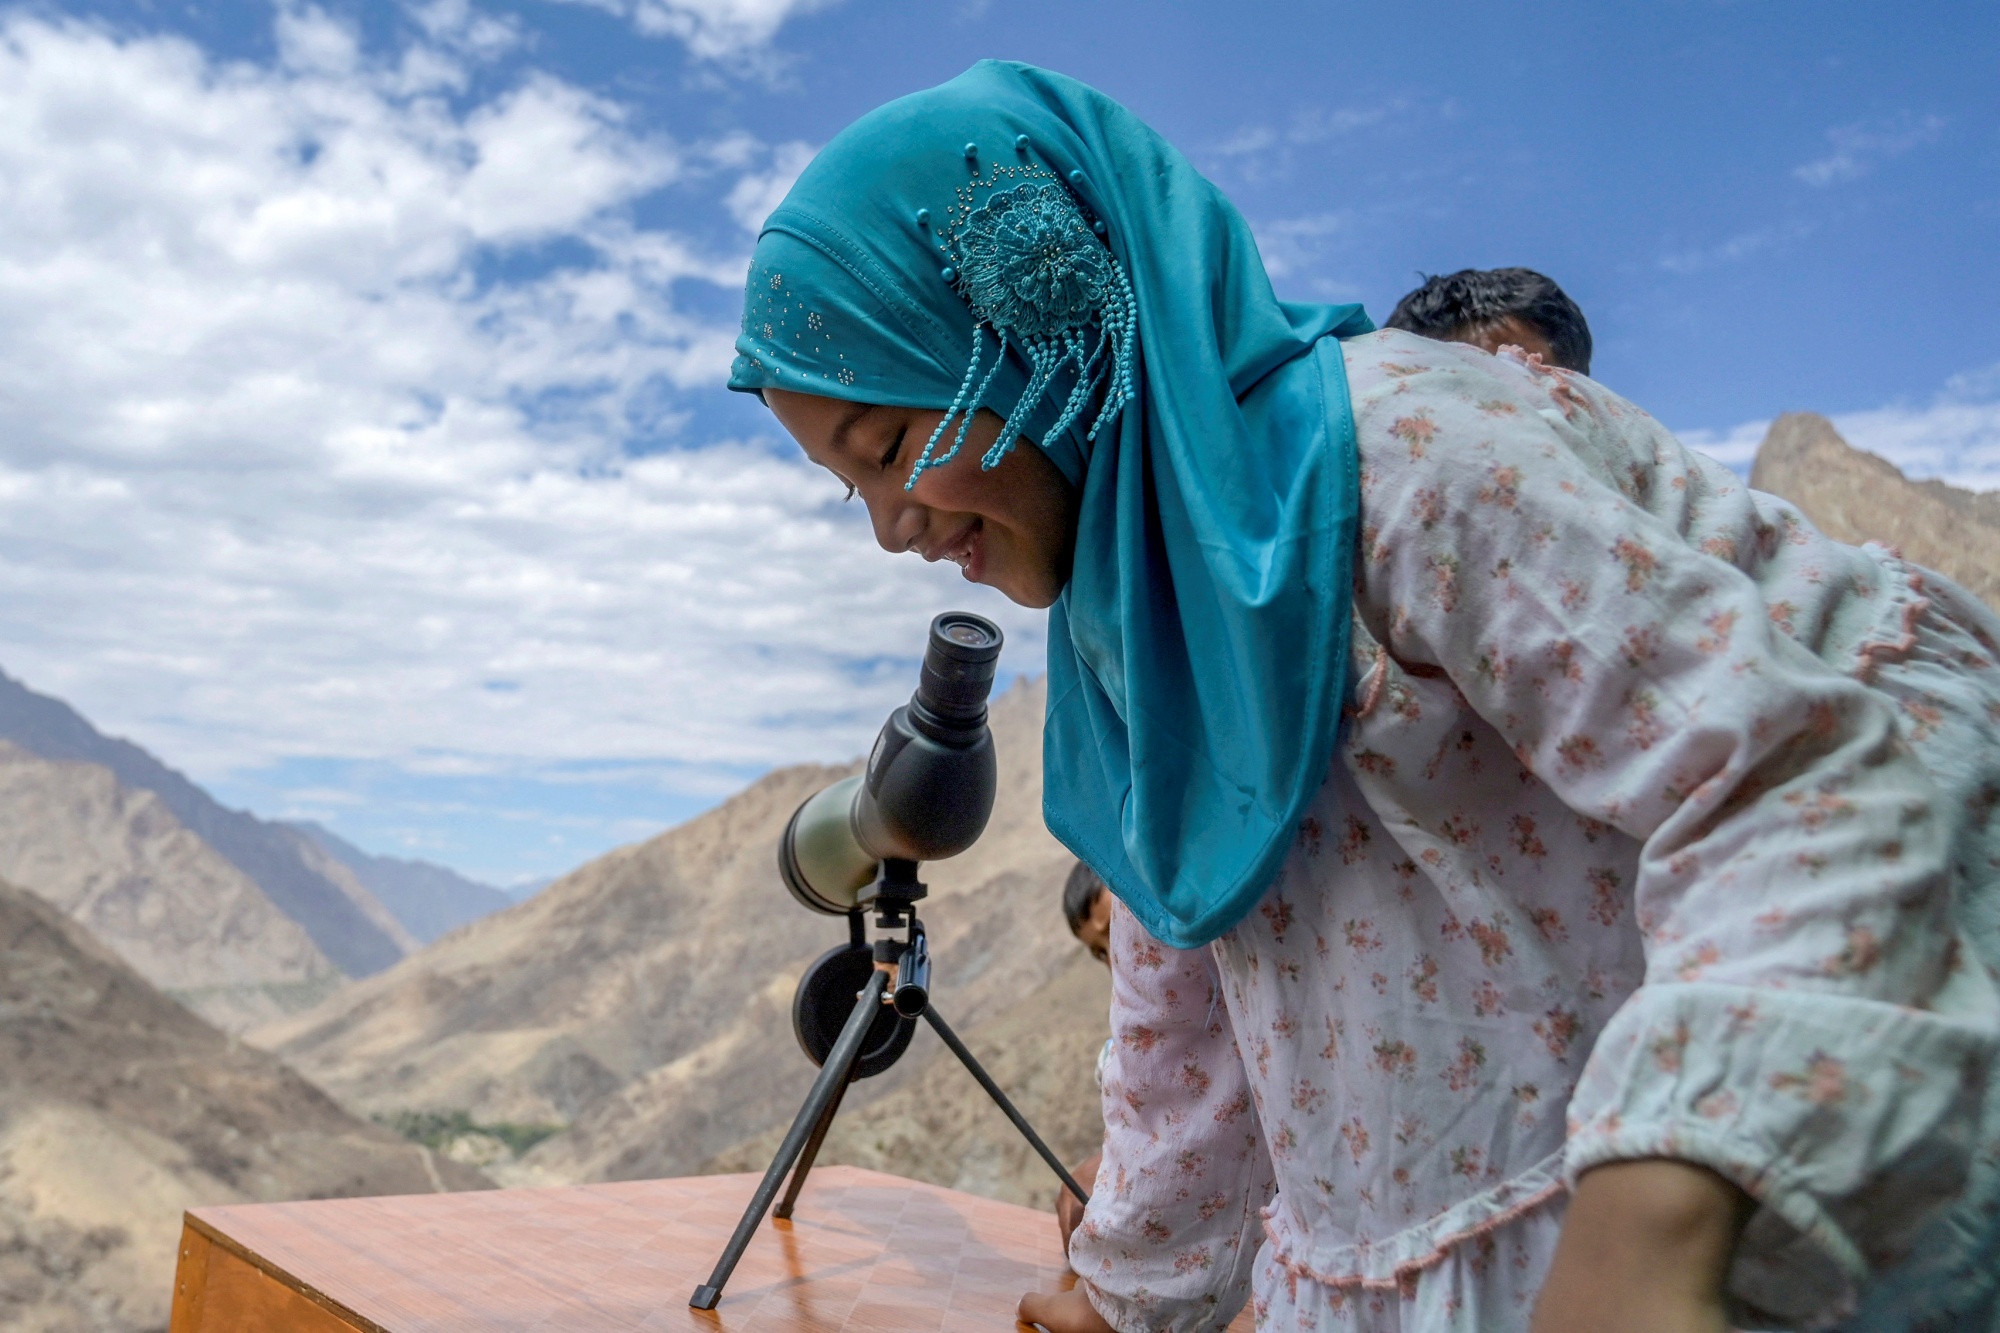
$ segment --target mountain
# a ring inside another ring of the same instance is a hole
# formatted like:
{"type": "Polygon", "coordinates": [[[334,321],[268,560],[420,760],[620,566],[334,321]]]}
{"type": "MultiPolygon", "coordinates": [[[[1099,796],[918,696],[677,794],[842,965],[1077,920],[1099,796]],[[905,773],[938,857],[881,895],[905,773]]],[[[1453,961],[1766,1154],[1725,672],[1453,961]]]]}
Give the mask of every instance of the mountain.
{"type": "Polygon", "coordinates": [[[477,1188],[489,1183],[480,1174],[352,1117],[282,1063],[223,1034],[157,991],[50,903],[12,885],[0,884],[0,1217],[0,1326],[21,1333],[123,1333],[165,1329],[181,1211],[200,1204],[477,1188]]]}
{"type": "Polygon", "coordinates": [[[300,1009],[328,993],[344,980],[298,924],[277,910],[262,890],[177,819],[156,793],[123,786],[109,769],[89,762],[44,760],[8,742],[0,741],[0,879],[24,885],[79,922],[148,980],[228,1030],[300,1009]]]}
{"type": "Polygon", "coordinates": [[[298,831],[222,806],[190,780],[129,741],[103,736],[67,703],[34,692],[0,672],[0,738],[44,760],[86,762],[109,770],[125,788],[153,793],[172,816],[253,882],[282,913],[299,924],[322,954],[347,976],[366,976],[389,966],[418,946],[407,930],[375,899],[348,868],[298,831]]]}
{"type": "MultiPolygon", "coordinates": [[[[799,802],[859,767],[801,766],[774,771],[719,807],[645,843],[617,850],[561,879],[530,900],[465,927],[386,972],[350,985],[316,1008],[253,1032],[349,1106],[371,1115],[459,1115],[488,1125],[563,1125],[519,1160],[490,1168],[503,1181],[556,1183],[696,1172],[792,1117],[814,1073],[790,1034],[790,997],[805,964],[845,938],[845,922],[800,909],[781,886],[775,867],[775,841],[799,802]]],[[[1001,780],[992,822],[972,852],[923,868],[932,892],[923,909],[936,961],[935,989],[943,1016],[1016,1075],[1037,1077],[1086,1108],[1087,1134],[1066,1136],[1064,1151],[1087,1151],[1095,1139],[1093,1062],[1107,1022],[1103,997],[1036,1007],[1049,986],[1088,986],[1058,905],[1070,858],[1043,828],[1040,811],[1042,682],[1018,684],[991,708],[1001,780]],[[1023,1031],[998,1027],[1025,1014],[1035,1017],[1023,1031]]],[[[855,1087],[843,1115],[858,1116],[878,1101],[895,1114],[901,1089],[964,1128],[952,1151],[967,1160],[994,1161],[1014,1132],[927,1032],[895,1070],[855,1087]]],[[[930,1157],[895,1169],[943,1171],[949,1164],[930,1157]]]]}
{"type": "Polygon", "coordinates": [[[306,837],[350,871],[417,941],[427,944],[456,928],[506,907],[516,900],[502,890],[467,878],[445,867],[429,862],[370,855],[313,821],[292,821],[286,826],[306,837]]]}
{"type": "Polygon", "coordinates": [[[1897,547],[1908,560],[1947,575],[1993,607],[2000,607],[2000,492],[1974,493],[1933,480],[1911,481],[1888,461],[1849,446],[1825,418],[1808,412],[1779,416],[1758,449],[1749,484],[1794,502],[1820,530],[1842,542],[1859,543],[1871,540],[1897,547]]]}

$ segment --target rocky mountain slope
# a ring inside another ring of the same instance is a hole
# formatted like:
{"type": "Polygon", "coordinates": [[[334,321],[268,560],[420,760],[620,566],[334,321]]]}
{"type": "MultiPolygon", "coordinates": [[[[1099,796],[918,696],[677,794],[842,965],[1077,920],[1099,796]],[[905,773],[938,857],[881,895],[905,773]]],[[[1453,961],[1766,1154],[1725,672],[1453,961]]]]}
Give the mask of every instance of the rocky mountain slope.
{"type": "Polygon", "coordinates": [[[1791,500],[1825,533],[1847,543],[1875,541],[1897,547],[1912,562],[1944,573],[1993,606],[2000,607],[2000,492],[1974,493],[1936,481],[1910,481],[1889,461],[1848,446],[1826,418],[1806,412],[1778,417],[1759,448],[1750,478],[1751,486],[1791,500]]]}
{"type": "Polygon", "coordinates": [[[172,816],[253,882],[283,914],[299,924],[324,956],[347,976],[364,976],[387,967],[418,946],[414,937],[382,906],[347,867],[300,832],[221,805],[197,785],[130,741],[104,736],[65,702],[35,692],[0,672],[0,738],[44,760],[86,762],[110,771],[124,788],[153,793],[172,816]]]}
{"type": "MultiPolygon", "coordinates": [[[[384,973],[346,988],[316,1009],[253,1033],[351,1106],[369,1114],[466,1112],[477,1123],[566,1125],[516,1163],[491,1168],[501,1180],[551,1182],[680,1174],[700,1169],[791,1117],[814,1072],[792,1039],[788,1005],[803,965],[844,938],[845,922],[799,909],[778,882],[773,851],[784,822],[809,793],[852,770],[805,766],[775,771],[719,807],[646,843],[619,850],[572,873],[527,902],[471,925],[384,973]]],[[[1091,1066],[1106,1023],[1102,996],[1078,1002],[1092,978],[1059,913],[1059,888],[1070,861],[1040,820],[1041,683],[1018,684],[992,707],[1001,785],[992,824],[970,854],[924,868],[933,895],[923,911],[934,947],[940,1010],[981,1052],[1024,1080],[1038,1077],[1070,1100],[1067,1117],[1095,1118],[1091,1066]]],[[[898,1068],[855,1089],[844,1115],[871,1111],[885,1145],[897,1134],[951,1147],[895,1168],[961,1183],[966,1171],[996,1176],[1013,1131],[927,1033],[898,1068]]],[[[1033,1114],[1058,1115],[1039,1093],[1023,1099],[1033,1114]]]]}
{"type": "Polygon", "coordinates": [[[304,836],[347,869],[395,918],[421,944],[429,944],[451,930],[510,905],[514,899],[499,889],[470,879],[435,863],[368,854],[317,823],[301,820],[285,825],[304,836]]]}
{"type": "Polygon", "coordinates": [[[354,1118],[277,1060],[227,1037],[151,987],[51,904],[11,885],[0,884],[0,1326],[18,1333],[129,1333],[164,1329],[181,1212],[187,1207],[222,1202],[414,1192],[481,1186],[483,1177],[354,1118]]]}
{"type": "Polygon", "coordinates": [[[235,1030],[297,1010],[326,995],[343,979],[298,924],[277,910],[262,890],[179,821],[155,793],[124,786],[101,764],[43,759],[0,740],[0,879],[27,886],[76,920],[147,979],[225,1029],[235,1030]]]}

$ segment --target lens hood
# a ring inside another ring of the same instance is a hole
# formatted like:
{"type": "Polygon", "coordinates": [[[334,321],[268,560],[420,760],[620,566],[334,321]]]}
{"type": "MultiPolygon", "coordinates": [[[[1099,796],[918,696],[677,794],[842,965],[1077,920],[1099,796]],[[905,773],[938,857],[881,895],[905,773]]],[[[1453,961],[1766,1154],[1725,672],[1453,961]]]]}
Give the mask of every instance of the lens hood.
{"type": "Polygon", "coordinates": [[[843,915],[859,906],[863,892],[874,882],[879,864],[857,840],[853,826],[853,811],[862,780],[859,775],[840,780],[808,798],[793,814],[779,843],[779,869],[787,888],[801,905],[826,914],[843,915]]]}

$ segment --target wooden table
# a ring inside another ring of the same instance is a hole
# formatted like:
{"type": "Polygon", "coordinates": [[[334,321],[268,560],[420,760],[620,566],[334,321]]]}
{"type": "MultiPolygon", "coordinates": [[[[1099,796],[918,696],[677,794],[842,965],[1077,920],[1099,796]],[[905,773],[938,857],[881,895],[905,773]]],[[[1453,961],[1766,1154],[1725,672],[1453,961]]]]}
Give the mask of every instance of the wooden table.
{"type": "Polygon", "coordinates": [[[1020,1328],[1011,1317],[1021,1292],[1071,1286],[1050,1215],[854,1167],[816,1169],[790,1223],[767,1222],[751,1245],[714,1313],[693,1312],[685,1301],[708,1273],[758,1179],[733,1175],[539,1189],[211,1207],[186,1214],[169,1333],[668,1333],[679,1330],[786,1333],[957,1333],[961,1330],[1020,1328]]]}

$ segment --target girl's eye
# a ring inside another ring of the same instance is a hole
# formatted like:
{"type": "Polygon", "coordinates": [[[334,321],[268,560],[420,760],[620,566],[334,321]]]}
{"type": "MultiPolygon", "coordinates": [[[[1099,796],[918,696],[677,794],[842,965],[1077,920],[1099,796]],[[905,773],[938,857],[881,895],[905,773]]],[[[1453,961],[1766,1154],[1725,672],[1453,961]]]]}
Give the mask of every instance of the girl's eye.
{"type": "Polygon", "coordinates": [[[895,465],[907,432],[907,425],[899,429],[881,461],[881,467],[885,470],[895,465]]]}

